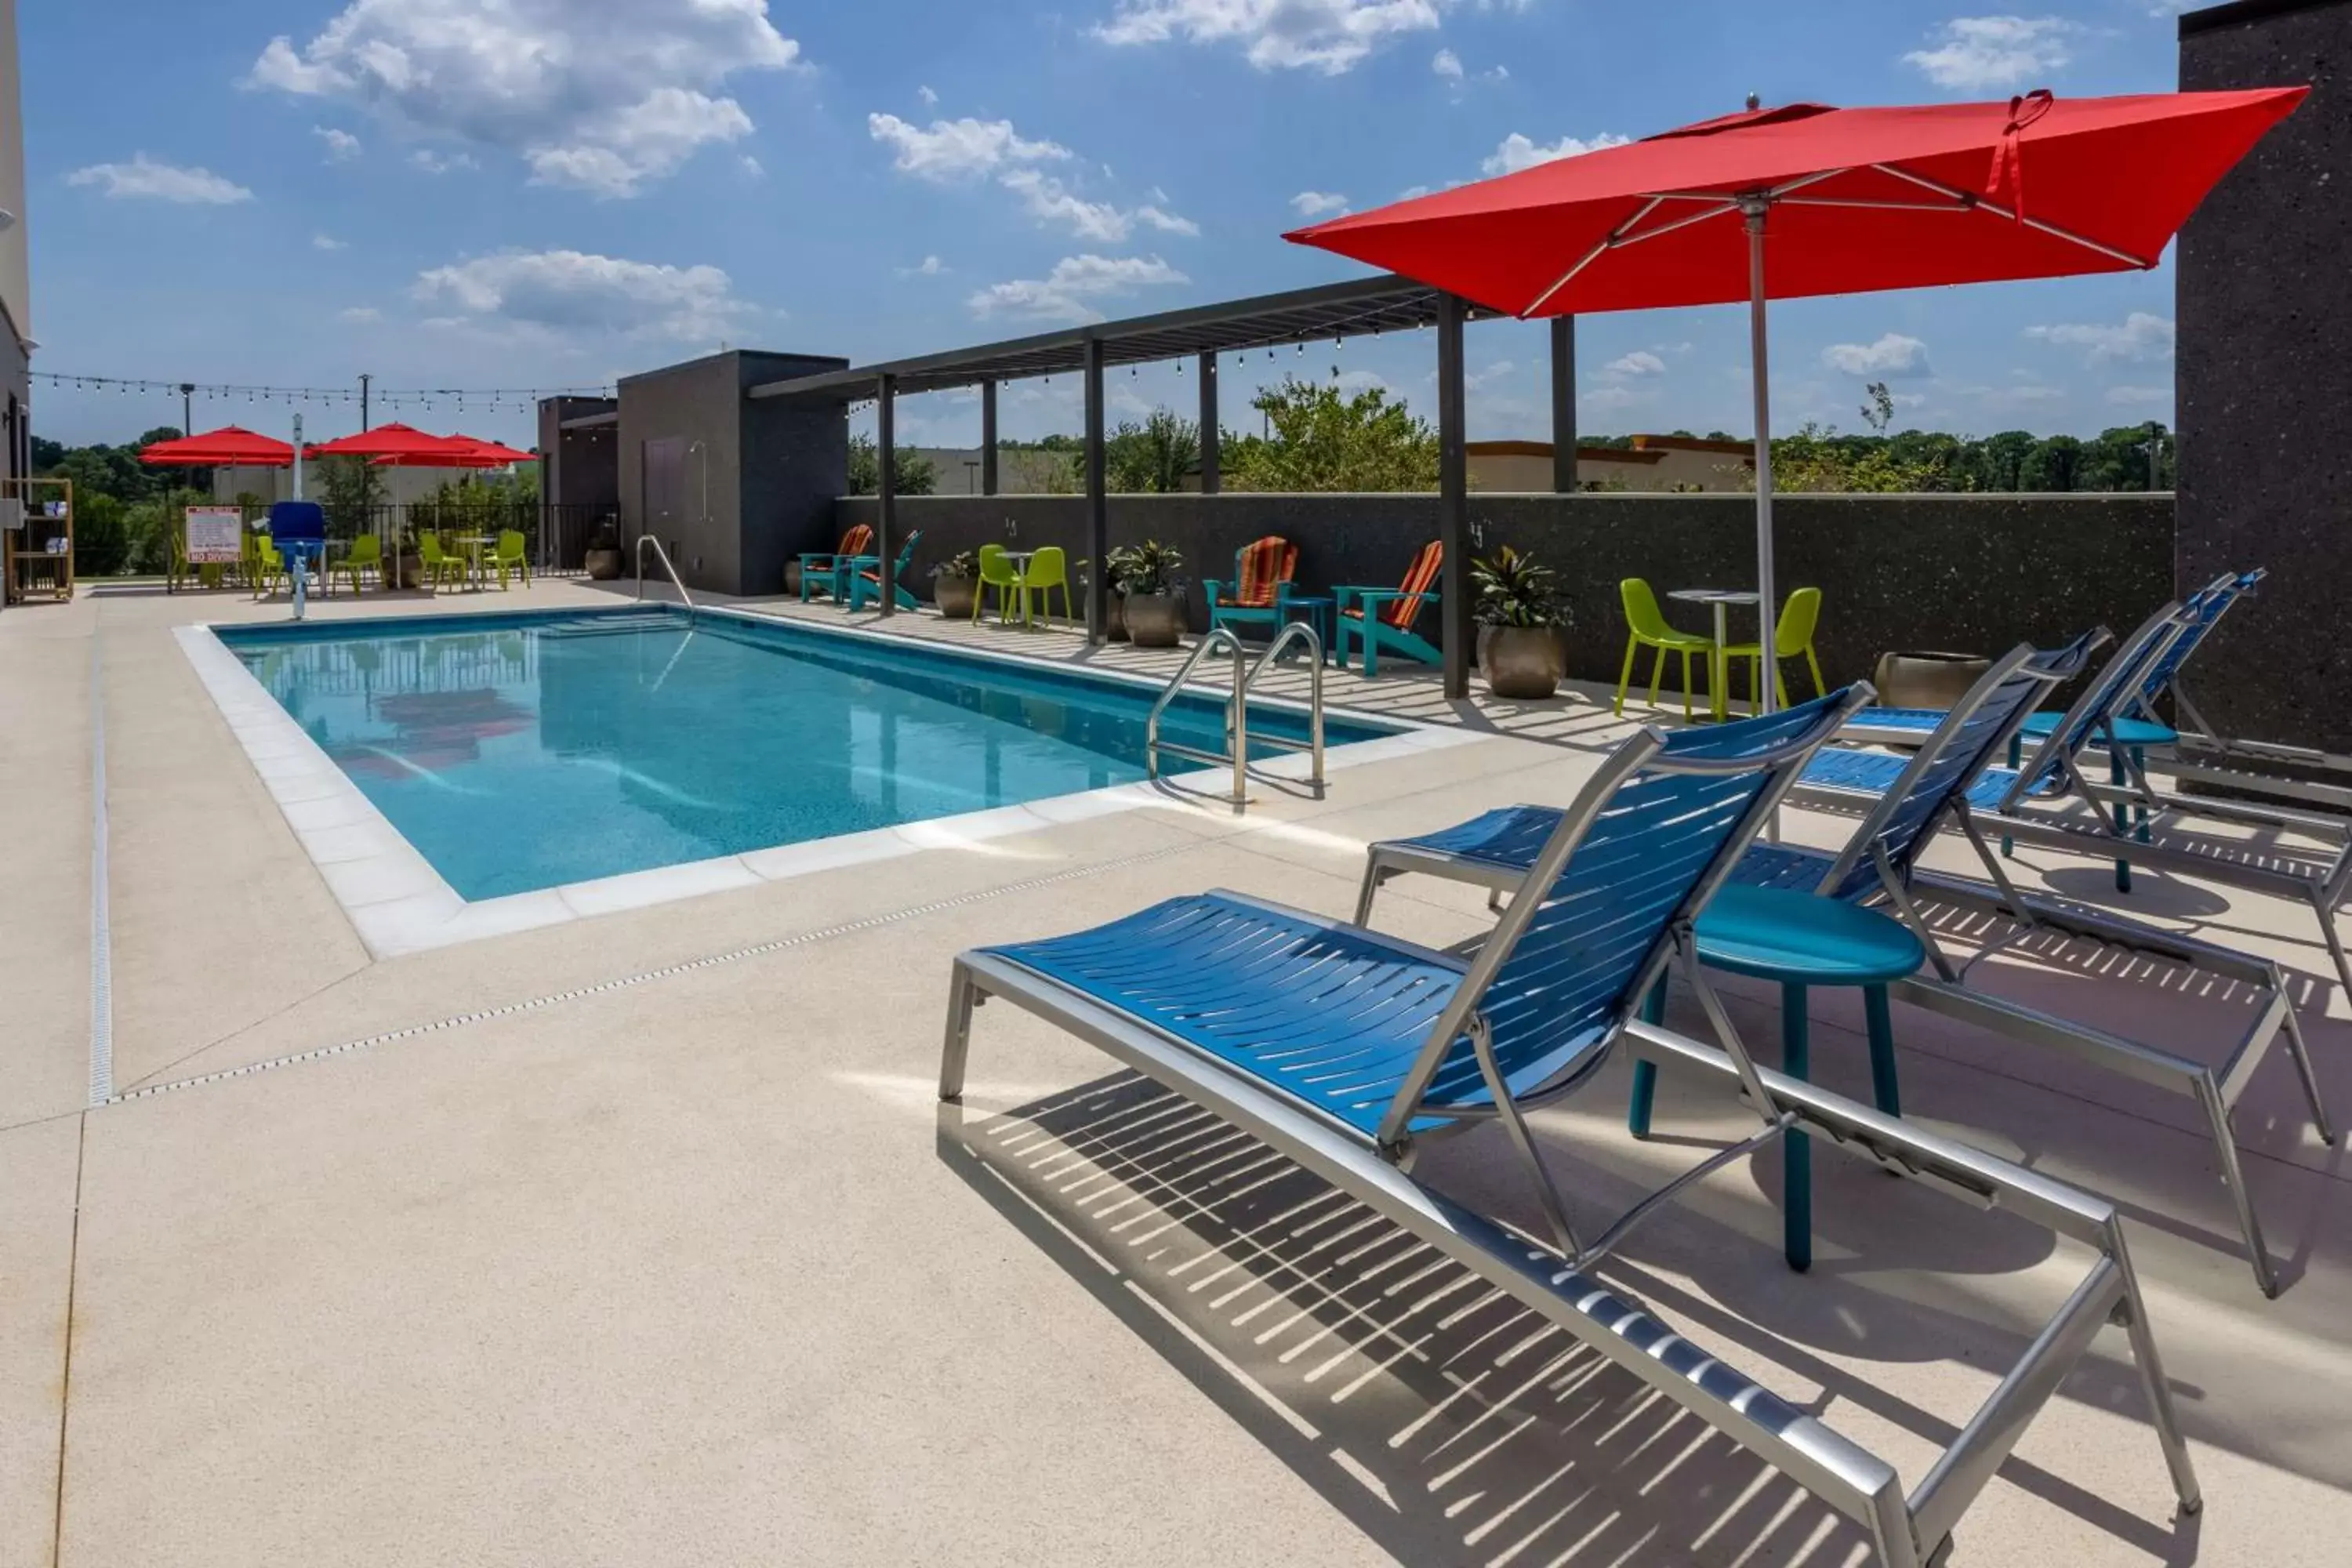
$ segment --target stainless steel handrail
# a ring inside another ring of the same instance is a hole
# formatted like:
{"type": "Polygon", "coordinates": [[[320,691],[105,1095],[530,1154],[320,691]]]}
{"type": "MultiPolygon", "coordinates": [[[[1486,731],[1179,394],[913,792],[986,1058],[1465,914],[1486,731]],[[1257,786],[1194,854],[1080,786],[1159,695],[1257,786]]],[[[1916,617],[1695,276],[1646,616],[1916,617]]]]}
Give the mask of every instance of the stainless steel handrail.
{"type": "Polygon", "coordinates": [[[1229,802],[1238,807],[1246,804],[1246,761],[1248,747],[1245,675],[1239,639],[1226,627],[1215,627],[1199,641],[1186,660],[1156,700],[1147,721],[1146,748],[1148,778],[1159,779],[1159,755],[1162,751],[1214,765],[1230,762],[1234,771],[1229,802]],[[1233,681],[1226,717],[1231,756],[1219,755],[1159,739],[1159,730],[1164,713],[1207,652],[1223,646],[1233,656],[1233,681]]]}
{"type": "Polygon", "coordinates": [[[696,607],[667,552],[656,536],[649,532],[640,535],[636,542],[636,600],[641,602],[644,596],[645,578],[644,563],[646,546],[651,545],[678,593],[682,602],[691,616],[696,613],[696,607]]]}
{"type": "MultiPolygon", "coordinates": [[[[1282,628],[1250,668],[1242,684],[1242,700],[1245,703],[1247,693],[1284,649],[1294,641],[1305,642],[1310,661],[1309,750],[1311,757],[1310,784],[1317,799],[1323,798],[1325,792],[1324,648],[1320,636],[1307,621],[1292,621],[1282,628]]],[[[1270,736],[1265,743],[1295,750],[1298,748],[1292,742],[1270,736]]]]}

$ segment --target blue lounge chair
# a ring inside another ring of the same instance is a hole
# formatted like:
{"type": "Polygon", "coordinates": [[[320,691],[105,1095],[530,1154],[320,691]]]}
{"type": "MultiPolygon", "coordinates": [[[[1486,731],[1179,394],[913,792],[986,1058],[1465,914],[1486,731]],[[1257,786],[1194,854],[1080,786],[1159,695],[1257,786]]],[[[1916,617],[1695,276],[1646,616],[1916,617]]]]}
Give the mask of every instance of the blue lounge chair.
{"type": "MultiPolygon", "coordinates": [[[[848,559],[845,567],[847,585],[847,606],[853,613],[862,608],[868,597],[879,599],[881,578],[879,556],[859,555],[848,559]]],[[[918,529],[909,533],[891,570],[890,579],[895,608],[914,612],[921,606],[916,597],[898,582],[909,568],[923,532],[918,529]]]]}
{"type": "Polygon", "coordinates": [[[954,963],[941,1067],[940,1099],[961,1100],[974,1006],[999,998],[1065,1028],[1254,1135],[1580,1341],[1858,1521],[1889,1568],[1939,1562],[1952,1527],[2104,1324],[2126,1322],[2183,1508],[2200,1501],[2112,1205],[1756,1065],[1732,1040],[1722,1051],[1632,1020],[1636,1005],[1778,803],[1805,758],[1869,692],[1862,686],[1784,713],[1673,735],[1647,728],[1605,762],[1541,844],[1517,899],[1474,960],[1465,960],[1327,918],[1223,891],[1171,900],[1109,925],[1063,937],[964,952],[954,963]],[[1979,1195],[2087,1243],[2097,1254],[2085,1279],[1921,1486],[1906,1500],[1894,1468],[1707,1353],[1582,1270],[1691,1181],[1797,1129],[1933,1187],[1979,1195]],[[1574,1229],[1521,1113],[1585,1084],[1614,1048],[1628,1042],[1743,1091],[1764,1127],[1641,1201],[1586,1243],[1574,1229]],[[1499,1121],[1549,1220],[1555,1252],[1410,1175],[1418,1142],[1499,1121]]]}
{"type": "MultiPolygon", "coordinates": [[[[2158,790],[2124,744],[2107,746],[2107,780],[2095,780],[2084,770],[2091,742],[2112,718],[2126,710],[2195,613],[2173,604],[2149,618],[2069,708],[2021,766],[1984,768],[1969,792],[1959,818],[1996,879],[2001,872],[1982,828],[2000,837],[2004,851],[2017,843],[2092,856],[2116,863],[2118,891],[2129,892],[2128,868],[2140,866],[2291,900],[2310,910],[2338,982],[2352,994],[2352,968],[2335,916],[2352,897],[2352,816],[2158,790]],[[2197,833],[2200,823],[2254,829],[2252,839],[2197,833]],[[2281,842],[2280,835],[2297,835],[2305,843],[2281,842]]],[[[1799,797],[1865,805],[1893,787],[1905,764],[1898,756],[1827,748],[1809,766],[1798,787],[1799,797]]]]}
{"type": "MultiPolygon", "coordinates": [[[[2229,1117],[2273,1044],[2284,1035],[2322,1142],[2334,1142],[2311,1060],[2279,966],[2269,961],[2128,920],[2019,894],[1988,853],[1996,879],[1990,885],[1920,870],[1916,858],[1948,815],[1976,839],[1968,805],[1983,774],[2033,705],[2079,671],[2096,644],[2089,637],[2045,655],[2021,646],[1995,663],[1913,757],[1897,761],[1899,775],[1875,800],[1838,855],[1781,844],[1753,846],[1731,875],[1735,885],[1804,889],[1841,901],[1884,903],[1919,936],[1937,973],[1895,982],[1892,995],[2035,1047],[2054,1047],[2082,1059],[2181,1093],[2205,1111],[2257,1282],[2268,1297],[2279,1289],[2246,1184],[2229,1117]],[[2109,1022],[2083,1026],[1970,988],[1917,907],[1917,898],[2006,917],[2025,930],[2042,930],[2162,958],[2245,985],[2253,995],[2252,1024],[2216,1066],[2118,1036],[2109,1022]]],[[[1506,807],[1434,835],[1371,846],[1356,917],[1366,925],[1379,886],[1399,874],[1430,874],[1511,895],[1526,883],[1536,847],[1560,819],[1556,807],[1506,807]]],[[[1637,1066],[1633,1121],[1645,1129],[1651,1073],[1637,1066]]],[[[1702,915],[1696,931],[1702,956],[1708,941],[1708,918],[1702,915]]],[[[1893,1099],[1892,1062],[1886,1063],[1882,1100],[1893,1099]]],[[[1729,1020],[1710,1004],[1709,1016],[1722,1030],[1729,1020]]]]}

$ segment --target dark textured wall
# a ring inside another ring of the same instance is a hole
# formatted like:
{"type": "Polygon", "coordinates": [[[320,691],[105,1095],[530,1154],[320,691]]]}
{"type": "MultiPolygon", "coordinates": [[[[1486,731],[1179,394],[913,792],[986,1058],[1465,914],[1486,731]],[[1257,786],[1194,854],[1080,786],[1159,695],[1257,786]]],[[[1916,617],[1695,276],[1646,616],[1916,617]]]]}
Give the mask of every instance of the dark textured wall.
{"type": "Polygon", "coordinates": [[[539,407],[539,449],[542,455],[543,498],[551,505],[610,509],[617,507],[619,480],[615,426],[605,426],[571,431],[562,429],[562,421],[613,410],[616,406],[612,399],[566,396],[542,399],[539,407]]]}
{"type": "MultiPolygon", "coordinates": [[[[1869,673],[1880,653],[1894,648],[2000,652],[2022,638],[2053,644],[2097,623],[2125,633],[2168,595],[2172,571],[2172,497],[2145,494],[2035,496],[1790,496],[1776,502],[1777,569],[1782,588],[1820,585],[1826,604],[1817,646],[1832,681],[1869,673]]],[[[1485,541],[1529,548],[1559,571],[1575,621],[1569,636],[1571,674],[1614,682],[1624,653],[1618,583],[1643,575],[1662,594],[1677,587],[1752,585],[1754,572],[1754,500],[1739,494],[1474,495],[1471,514],[1485,541]]],[[[1231,495],[1112,496],[1109,535],[1114,545],[1156,537],[1177,545],[1192,576],[1230,577],[1234,551],[1263,534],[1278,533],[1301,544],[1300,582],[1318,591],[1334,583],[1395,585],[1415,549],[1436,533],[1437,499],[1430,495],[1231,495]]],[[[1008,542],[1007,520],[1016,522],[1020,547],[1061,544],[1075,559],[1085,552],[1081,496],[901,498],[901,527],[924,531],[908,585],[927,597],[929,564],[985,542],[1008,542]]],[[[835,503],[841,525],[875,520],[872,498],[843,498],[835,503]]],[[[1710,630],[1707,610],[1670,604],[1670,617],[1696,630],[1710,630]]],[[[1752,611],[1733,611],[1734,637],[1753,637],[1752,611]]],[[[1195,581],[1192,622],[1205,625],[1204,605],[1195,581]]],[[[1424,611],[1423,636],[1437,637],[1435,612],[1424,611]]]]}
{"type": "Polygon", "coordinates": [[[2344,589],[2352,557],[2352,0],[2232,5],[2181,18],[2180,85],[2189,90],[2311,84],[2312,96],[2224,179],[2183,231],[2178,256],[2178,376],[2180,479],[2177,583],[2183,593],[2228,570],[2265,565],[2272,573],[2260,596],[2233,612],[2190,667],[2188,685],[2209,719],[2242,736],[2352,750],[2352,623],[2344,589]]]}
{"type": "Polygon", "coordinates": [[[686,447],[680,506],[659,529],[687,584],[725,594],[750,595],[780,591],[785,554],[829,526],[833,500],[846,485],[846,422],[840,405],[785,405],[781,400],[755,402],[743,395],[751,385],[845,367],[838,358],[734,351],[623,379],[618,387],[617,483],[624,543],[630,547],[646,526],[644,450],[647,442],[675,437],[686,447]]]}

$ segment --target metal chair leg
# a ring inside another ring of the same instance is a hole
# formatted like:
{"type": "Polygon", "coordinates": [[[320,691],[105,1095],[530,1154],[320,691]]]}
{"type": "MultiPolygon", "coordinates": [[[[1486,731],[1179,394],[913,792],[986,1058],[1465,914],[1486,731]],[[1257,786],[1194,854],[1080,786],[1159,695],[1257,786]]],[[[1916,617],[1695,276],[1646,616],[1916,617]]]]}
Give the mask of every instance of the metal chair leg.
{"type": "MultiPolygon", "coordinates": [[[[1650,1135],[1656,1079],[1655,1064],[1643,1060],[1635,1062],[1628,1110],[1628,1130],[1636,1139],[1645,1139],[1650,1135]]],[[[1655,1026],[1664,1023],[1666,981],[1663,973],[1641,1004],[1641,1016],[1644,1022],[1655,1026]]]]}
{"type": "MultiPolygon", "coordinates": [[[[1812,1258],[1811,1183],[1811,1168],[1809,1134],[1791,1131],[1782,1140],[1784,1173],[1784,1255],[1790,1269],[1800,1272],[1809,1271],[1812,1258]]],[[[1782,1071],[1791,1077],[1810,1080],[1810,1057],[1808,987],[1798,983],[1782,984],[1782,1071]]]]}

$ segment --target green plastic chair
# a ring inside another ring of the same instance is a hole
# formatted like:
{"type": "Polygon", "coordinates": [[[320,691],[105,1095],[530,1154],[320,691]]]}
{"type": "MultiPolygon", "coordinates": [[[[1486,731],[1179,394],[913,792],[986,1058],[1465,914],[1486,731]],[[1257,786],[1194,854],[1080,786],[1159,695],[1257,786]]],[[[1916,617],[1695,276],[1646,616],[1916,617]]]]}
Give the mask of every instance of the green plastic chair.
{"type": "Polygon", "coordinates": [[[1046,625],[1052,625],[1051,591],[1057,588],[1061,591],[1064,620],[1075,623],[1066,554],[1062,547],[1045,546],[1034,552],[1022,578],[1022,612],[1024,624],[1032,624],[1041,608],[1046,625]]]}
{"type": "Polygon", "coordinates": [[[329,575],[348,576],[354,597],[362,593],[361,574],[364,571],[374,572],[380,590],[384,583],[381,541],[372,534],[356,537],[342,558],[335,563],[329,575]]]}
{"type": "Polygon", "coordinates": [[[979,584],[974,595],[972,622],[978,624],[983,613],[988,588],[997,589],[1000,624],[1010,625],[1015,597],[1022,597],[1024,615],[1026,609],[1025,595],[1022,595],[1024,577],[1001,545],[987,543],[979,548],[979,584]]]}
{"type": "Polygon", "coordinates": [[[257,536],[254,542],[254,565],[253,575],[256,599],[266,596],[273,590],[275,584],[285,576],[285,567],[282,555],[267,537],[257,536]]]}
{"type": "Polygon", "coordinates": [[[530,570],[527,556],[527,543],[523,532],[514,530],[504,530],[497,537],[491,562],[497,571],[501,592],[507,589],[510,572],[519,573],[527,590],[530,585],[530,570]]]}
{"type": "Polygon", "coordinates": [[[443,583],[454,580],[462,585],[465,574],[465,563],[445,552],[437,532],[427,529],[417,535],[418,552],[424,566],[428,592],[436,592],[443,583]]]}
{"type": "Polygon", "coordinates": [[[1652,588],[1643,578],[1628,578],[1621,581],[1621,596],[1630,633],[1613,711],[1621,718],[1639,649],[1648,647],[1656,650],[1648,700],[1656,703],[1668,652],[1680,653],[1682,663],[1682,684],[1685,722],[1692,719],[1691,659],[1694,654],[1712,654],[1715,645],[1712,637],[1678,631],[1666,622],[1652,588]]]}
{"type": "MultiPolygon", "coordinates": [[[[1789,693],[1779,665],[1780,660],[1803,657],[1809,665],[1818,697],[1827,693],[1813,644],[1822,605],[1822,591],[1815,586],[1792,590],[1782,606],[1775,635],[1774,679],[1777,700],[1784,708],[1790,704],[1789,693]]],[[[1748,689],[1751,707],[1756,704],[1760,689],[1760,649],[1756,643],[1730,645],[1724,649],[1725,663],[1740,659],[1749,660],[1748,689]]]]}

